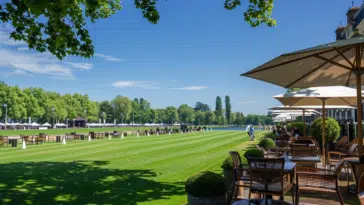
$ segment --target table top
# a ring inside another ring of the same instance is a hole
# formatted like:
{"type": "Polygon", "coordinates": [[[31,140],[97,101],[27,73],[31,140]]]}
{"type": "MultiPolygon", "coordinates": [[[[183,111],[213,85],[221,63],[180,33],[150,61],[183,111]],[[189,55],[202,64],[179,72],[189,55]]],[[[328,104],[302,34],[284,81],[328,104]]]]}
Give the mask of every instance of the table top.
{"type": "MultiPolygon", "coordinates": [[[[233,205],[264,205],[266,204],[264,199],[243,199],[245,200],[240,200],[233,203],[233,205]]],[[[293,205],[290,203],[285,201],[273,200],[268,199],[268,205],[293,205]]]]}
{"type": "Polygon", "coordinates": [[[317,156],[288,156],[288,158],[290,161],[297,162],[319,162],[321,161],[319,157],[317,156]]]}
{"type": "MultiPolygon", "coordinates": [[[[295,168],[297,163],[293,162],[285,162],[284,167],[284,172],[289,173],[294,171],[294,167],[295,168]]],[[[243,164],[243,169],[247,169],[249,168],[248,164],[243,164]]]]}

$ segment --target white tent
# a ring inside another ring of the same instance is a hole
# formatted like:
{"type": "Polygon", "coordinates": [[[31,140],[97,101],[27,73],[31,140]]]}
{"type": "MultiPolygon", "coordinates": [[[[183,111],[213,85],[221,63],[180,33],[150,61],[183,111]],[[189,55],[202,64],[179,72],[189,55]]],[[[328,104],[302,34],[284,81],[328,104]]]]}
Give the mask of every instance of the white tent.
{"type": "Polygon", "coordinates": [[[41,125],[44,127],[51,127],[51,125],[47,122],[41,125]]]}
{"type": "Polygon", "coordinates": [[[30,125],[34,127],[39,127],[41,125],[35,122],[34,122],[30,125]]]}

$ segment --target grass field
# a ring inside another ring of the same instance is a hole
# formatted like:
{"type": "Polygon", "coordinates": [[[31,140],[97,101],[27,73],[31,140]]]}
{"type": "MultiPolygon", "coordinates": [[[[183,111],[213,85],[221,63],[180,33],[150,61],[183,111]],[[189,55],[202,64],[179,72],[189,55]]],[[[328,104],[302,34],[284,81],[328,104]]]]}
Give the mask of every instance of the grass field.
{"type": "MultiPolygon", "coordinates": [[[[145,137],[129,137],[122,139],[83,141],[70,141],[65,145],[54,143],[28,146],[26,150],[11,148],[0,148],[0,203],[5,205],[36,204],[43,204],[48,205],[55,204],[70,205],[93,204],[126,205],[185,205],[187,201],[184,189],[184,184],[187,178],[200,171],[207,170],[222,173],[220,166],[230,150],[242,150],[247,144],[248,137],[245,132],[229,131],[212,131],[195,133],[145,137]]],[[[257,132],[257,138],[262,136],[263,132],[257,132]]]]}
{"type": "MultiPolygon", "coordinates": [[[[157,127],[126,127],[120,128],[110,127],[108,128],[78,128],[72,129],[74,128],[64,129],[57,129],[41,130],[37,129],[29,130],[0,130],[0,136],[19,136],[20,134],[25,135],[36,135],[40,133],[45,133],[49,135],[53,135],[64,134],[73,132],[80,133],[87,133],[91,131],[98,132],[114,131],[115,130],[120,131],[124,131],[147,130],[153,129],[154,131],[157,127]]],[[[211,128],[216,128],[219,126],[214,126],[211,128]]]]}

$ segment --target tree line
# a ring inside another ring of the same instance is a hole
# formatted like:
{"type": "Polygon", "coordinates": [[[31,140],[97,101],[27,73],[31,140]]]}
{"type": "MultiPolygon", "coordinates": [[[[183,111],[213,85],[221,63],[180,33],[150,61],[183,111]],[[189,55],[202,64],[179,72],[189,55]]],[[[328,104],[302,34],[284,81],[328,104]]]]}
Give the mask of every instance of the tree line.
{"type": "Polygon", "coordinates": [[[41,88],[28,88],[22,89],[17,86],[10,86],[0,81],[0,101],[1,105],[0,114],[4,123],[6,113],[8,121],[21,122],[27,122],[29,118],[40,123],[56,121],[54,122],[63,122],[67,119],[71,120],[77,117],[85,118],[89,122],[96,122],[103,120],[113,124],[115,119],[117,123],[138,123],[142,124],[147,123],[186,123],[198,125],[219,125],[272,124],[272,117],[261,115],[249,115],[245,116],[240,112],[231,112],[230,96],[225,96],[225,109],[223,109],[222,100],[219,96],[216,99],[216,106],[213,112],[207,103],[197,102],[194,107],[184,104],[178,107],[171,106],[161,109],[153,109],[150,102],[143,98],[134,98],[132,100],[125,96],[118,95],[110,101],[97,102],[90,100],[89,96],[76,93],[72,95],[68,94],[62,95],[56,92],[47,91],[41,88]]]}

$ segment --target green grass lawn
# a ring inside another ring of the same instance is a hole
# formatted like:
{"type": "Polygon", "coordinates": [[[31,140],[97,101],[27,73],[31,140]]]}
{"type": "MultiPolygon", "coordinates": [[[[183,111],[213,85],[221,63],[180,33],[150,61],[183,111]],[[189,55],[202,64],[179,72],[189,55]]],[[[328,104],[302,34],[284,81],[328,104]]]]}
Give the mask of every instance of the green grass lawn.
{"type": "MultiPolygon", "coordinates": [[[[186,179],[198,172],[208,170],[222,173],[220,166],[224,158],[228,156],[228,150],[242,150],[247,144],[248,137],[246,133],[241,131],[213,131],[205,132],[145,137],[137,138],[133,136],[122,139],[83,141],[70,141],[65,145],[58,143],[51,143],[40,145],[29,145],[25,151],[18,148],[0,148],[0,204],[4,205],[39,204],[51,205],[55,204],[70,205],[92,204],[125,205],[185,205],[187,201],[184,186],[186,179]]],[[[262,136],[264,132],[256,132],[257,139],[262,136]]]]}
{"type": "MultiPolygon", "coordinates": [[[[25,135],[37,135],[40,133],[45,133],[49,135],[53,135],[64,134],[73,132],[80,133],[87,133],[91,131],[98,132],[114,131],[115,130],[120,131],[124,131],[147,130],[153,129],[154,131],[157,127],[126,127],[120,128],[110,127],[108,128],[81,128],[57,129],[41,130],[37,129],[31,130],[0,130],[0,136],[19,136],[20,134],[25,135]]],[[[217,128],[223,126],[214,126],[211,128],[217,128]]]]}

